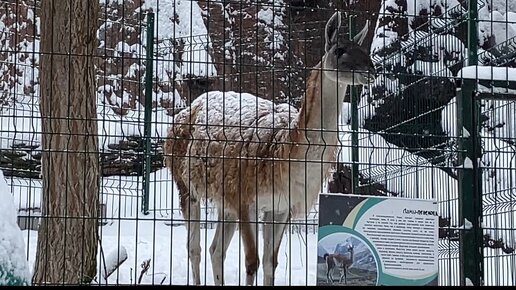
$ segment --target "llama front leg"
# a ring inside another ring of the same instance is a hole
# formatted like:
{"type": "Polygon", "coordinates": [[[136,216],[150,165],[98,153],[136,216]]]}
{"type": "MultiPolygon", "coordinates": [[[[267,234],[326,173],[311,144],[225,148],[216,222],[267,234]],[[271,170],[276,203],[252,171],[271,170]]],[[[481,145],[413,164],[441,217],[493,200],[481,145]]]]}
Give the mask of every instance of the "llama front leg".
{"type": "Polygon", "coordinates": [[[244,246],[245,257],[246,273],[246,285],[252,286],[254,283],[256,275],[259,265],[259,260],[257,252],[257,223],[252,221],[257,221],[256,211],[253,206],[251,209],[242,209],[241,214],[240,232],[244,246]]]}
{"type": "Polygon", "coordinates": [[[264,283],[263,281],[264,286],[273,285],[274,283],[274,278],[275,270],[278,264],[278,253],[279,249],[287,222],[289,219],[289,214],[285,213],[265,212],[263,218],[264,223],[263,228],[263,236],[264,242],[263,257],[264,283]]]}
{"type": "Polygon", "coordinates": [[[195,285],[200,285],[200,266],[201,258],[200,235],[200,202],[197,200],[191,199],[184,205],[182,210],[186,225],[188,234],[187,246],[189,259],[191,264],[192,271],[193,281],[195,285]]]}
{"type": "Polygon", "coordinates": [[[209,250],[210,250],[211,259],[213,275],[215,285],[224,285],[224,280],[223,266],[225,259],[227,250],[230,244],[236,230],[236,217],[228,213],[223,213],[223,209],[218,208],[218,220],[216,228],[216,232],[209,250]]]}

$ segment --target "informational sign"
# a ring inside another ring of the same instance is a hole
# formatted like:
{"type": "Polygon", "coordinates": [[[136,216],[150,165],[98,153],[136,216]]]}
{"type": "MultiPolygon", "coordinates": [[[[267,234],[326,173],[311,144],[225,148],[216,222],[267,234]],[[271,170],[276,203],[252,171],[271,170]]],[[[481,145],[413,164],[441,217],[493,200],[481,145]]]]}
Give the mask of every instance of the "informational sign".
{"type": "Polygon", "coordinates": [[[317,285],[437,285],[438,279],[438,213],[437,202],[430,200],[336,194],[321,194],[319,202],[319,215],[317,271],[317,285]]]}

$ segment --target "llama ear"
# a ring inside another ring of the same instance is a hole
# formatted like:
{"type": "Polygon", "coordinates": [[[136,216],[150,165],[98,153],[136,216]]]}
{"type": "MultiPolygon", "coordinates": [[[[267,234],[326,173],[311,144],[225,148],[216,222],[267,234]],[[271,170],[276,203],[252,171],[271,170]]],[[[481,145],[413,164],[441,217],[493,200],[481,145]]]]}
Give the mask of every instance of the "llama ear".
{"type": "Polygon", "coordinates": [[[368,30],[370,22],[371,21],[367,20],[362,30],[357,34],[355,36],[353,39],[354,42],[361,46],[368,32],[368,30]]]}
{"type": "Polygon", "coordinates": [[[328,21],[326,24],[325,31],[325,51],[327,52],[330,48],[330,47],[336,43],[337,39],[337,33],[341,25],[341,12],[337,10],[328,21]]]}

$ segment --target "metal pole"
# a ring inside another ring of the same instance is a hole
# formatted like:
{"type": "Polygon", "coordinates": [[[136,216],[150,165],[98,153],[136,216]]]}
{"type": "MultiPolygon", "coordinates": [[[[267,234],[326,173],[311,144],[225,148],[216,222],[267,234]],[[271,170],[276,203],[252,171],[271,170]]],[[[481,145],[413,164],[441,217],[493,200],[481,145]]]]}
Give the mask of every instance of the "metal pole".
{"type": "MultiPolygon", "coordinates": [[[[352,147],[351,157],[352,159],[352,193],[355,194],[358,187],[359,181],[358,175],[359,169],[358,163],[359,161],[358,138],[358,94],[356,86],[350,86],[351,110],[352,147]]],[[[356,15],[350,15],[349,20],[349,34],[351,40],[356,35],[356,15]]]]}
{"type": "MultiPolygon", "coordinates": [[[[459,172],[459,200],[460,204],[459,213],[460,220],[463,226],[459,239],[460,255],[460,279],[461,285],[468,285],[483,286],[483,246],[482,217],[482,191],[481,172],[478,164],[481,157],[480,130],[480,115],[479,100],[475,98],[476,80],[472,79],[464,79],[457,100],[457,105],[459,120],[457,128],[459,135],[459,147],[461,159],[459,164],[463,164],[463,168],[459,172]]],[[[469,0],[468,29],[468,66],[477,65],[478,61],[477,50],[478,45],[477,26],[477,0],[469,0]]]]}
{"type": "Polygon", "coordinates": [[[152,78],[153,74],[153,56],[154,48],[153,50],[154,38],[154,13],[151,12],[147,14],[147,28],[146,51],[146,61],[145,84],[145,100],[144,123],[144,136],[145,142],[144,155],[145,159],[144,166],[143,191],[142,206],[142,211],[145,215],[149,213],[149,202],[150,184],[151,162],[151,144],[152,106],[153,82],[152,78]]]}
{"type": "Polygon", "coordinates": [[[457,107],[460,111],[458,115],[459,119],[457,129],[459,133],[459,147],[461,159],[459,163],[464,167],[459,170],[459,200],[460,204],[459,215],[461,223],[464,227],[461,231],[460,238],[460,257],[461,284],[466,285],[471,283],[474,285],[482,285],[483,277],[483,238],[481,225],[482,217],[482,191],[481,174],[478,162],[481,156],[479,137],[479,107],[477,101],[474,97],[474,93],[475,79],[463,80],[463,84],[458,95],[457,102],[457,107]]]}
{"type": "Polygon", "coordinates": [[[468,17],[468,65],[478,65],[478,57],[477,53],[478,41],[477,16],[478,18],[477,4],[477,0],[469,0],[468,7],[469,14],[468,17]]]}

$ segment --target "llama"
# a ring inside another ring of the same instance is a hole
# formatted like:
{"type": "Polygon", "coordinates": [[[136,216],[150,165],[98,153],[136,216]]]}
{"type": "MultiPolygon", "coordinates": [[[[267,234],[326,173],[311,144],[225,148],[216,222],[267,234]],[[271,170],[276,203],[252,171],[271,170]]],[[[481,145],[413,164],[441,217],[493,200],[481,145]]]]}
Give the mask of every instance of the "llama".
{"type": "Polygon", "coordinates": [[[244,248],[247,285],[253,285],[259,265],[257,233],[259,214],[262,221],[264,285],[273,285],[278,253],[284,231],[290,219],[306,216],[315,202],[323,182],[329,173],[330,165],[335,161],[338,142],[338,121],[347,85],[360,85],[372,83],[374,68],[368,53],[361,46],[367,32],[368,22],[352,41],[339,34],[341,26],[341,13],[336,11],[328,21],[325,28],[325,54],[309,75],[303,104],[299,112],[289,104],[275,104],[270,101],[245,93],[212,91],[202,94],[192,102],[190,106],[177,113],[169,129],[164,148],[165,161],[178,188],[182,212],[187,224],[188,233],[187,246],[194,284],[200,285],[200,201],[209,201],[217,207],[218,221],[214,237],[209,250],[211,256],[213,275],[216,285],[224,284],[223,267],[226,252],[238,225],[244,248]]]}
{"type": "Polygon", "coordinates": [[[336,253],[332,254],[327,254],[329,253],[324,254],[324,258],[326,262],[327,268],[327,275],[326,273],[328,283],[333,283],[333,275],[332,275],[336,268],[340,269],[341,273],[340,280],[339,278],[339,283],[343,283],[342,282],[343,277],[346,285],[347,283],[347,272],[349,271],[349,267],[353,264],[354,252],[353,246],[349,244],[348,249],[349,257],[347,253],[346,255],[336,253]]]}

